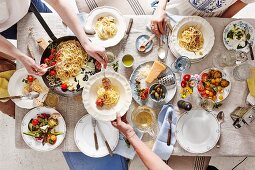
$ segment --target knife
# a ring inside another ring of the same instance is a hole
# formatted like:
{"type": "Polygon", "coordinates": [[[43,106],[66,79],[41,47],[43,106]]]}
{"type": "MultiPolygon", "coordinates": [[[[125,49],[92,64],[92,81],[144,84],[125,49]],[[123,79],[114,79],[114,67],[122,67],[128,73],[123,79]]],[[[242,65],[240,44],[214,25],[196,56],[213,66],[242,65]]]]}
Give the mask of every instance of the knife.
{"type": "Polygon", "coordinates": [[[170,146],[171,140],[171,129],[172,119],[172,115],[170,112],[168,115],[168,121],[170,125],[169,129],[168,130],[167,144],[167,146],[170,146]]]}
{"type": "Polygon", "coordinates": [[[133,23],[133,18],[131,18],[130,17],[129,22],[127,29],[125,33],[125,35],[123,39],[122,48],[123,52],[125,49],[125,45],[126,47],[127,40],[129,36],[130,31],[133,23]]]}
{"type": "Polygon", "coordinates": [[[99,132],[106,145],[107,149],[109,152],[110,156],[114,155],[113,154],[113,153],[108,142],[105,137],[102,131],[99,123],[97,122],[99,121],[96,121],[99,132]]]}

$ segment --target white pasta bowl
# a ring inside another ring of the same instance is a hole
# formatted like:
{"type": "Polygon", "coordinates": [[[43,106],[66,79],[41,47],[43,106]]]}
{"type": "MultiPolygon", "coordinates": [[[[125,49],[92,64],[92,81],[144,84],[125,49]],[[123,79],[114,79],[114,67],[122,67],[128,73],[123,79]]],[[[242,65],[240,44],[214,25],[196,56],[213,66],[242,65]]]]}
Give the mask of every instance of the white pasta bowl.
{"type": "Polygon", "coordinates": [[[215,38],[214,31],[211,25],[206,20],[201,17],[195,16],[184,17],[180,22],[179,21],[176,25],[173,30],[171,39],[170,43],[172,43],[168,46],[171,46],[175,49],[173,50],[179,54],[174,56],[178,57],[181,56],[186,56],[192,60],[197,60],[201,59],[208,54],[209,54],[213,47],[215,38]],[[185,29],[190,26],[194,26],[199,29],[202,33],[203,34],[204,42],[202,49],[198,52],[192,52],[187,50],[179,45],[178,35],[185,29]]]}
{"type": "Polygon", "coordinates": [[[92,35],[88,35],[89,39],[94,43],[101,46],[105,47],[111,47],[116,45],[121,41],[125,34],[126,28],[126,23],[123,16],[122,15],[116,8],[105,6],[101,7],[96,8],[90,12],[86,19],[85,27],[87,27],[91,28],[95,30],[95,26],[97,21],[100,17],[109,16],[115,18],[116,22],[117,30],[118,28],[116,35],[111,38],[104,40],[100,39],[97,35],[98,34],[92,35]]]}
{"type": "Polygon", "coordinates": [[[98,89],[102,86],[102,80],[104,77],[104,73],[102,72],[96,74],[90,77],[87,83],[84,87],[82,95],[83,101],[84,106],[88,113],[96,119],[104,121],[111,121],[116,119],[116,115],[117,113],[121,115],[122,116],[127,112],[132,101],[132,94],[130,85],[125,77],[124,77],[118,73],[111,71],[106,70],[108,71],[105,71],[105,75],[111,82],[111,84],[115,90],[119,92],[119,99],[116,105],[109,107],[110,108],[105,107],[99,108],[96,106],[97,94],[98,89]]]}

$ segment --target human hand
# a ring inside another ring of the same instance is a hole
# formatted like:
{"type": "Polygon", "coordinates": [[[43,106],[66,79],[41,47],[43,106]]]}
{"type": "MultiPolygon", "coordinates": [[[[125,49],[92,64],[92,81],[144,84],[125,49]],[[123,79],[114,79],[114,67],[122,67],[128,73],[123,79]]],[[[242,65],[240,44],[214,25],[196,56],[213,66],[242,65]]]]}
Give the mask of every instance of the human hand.
{"type": "Polygon", "coordinates": [[[103,64],[104,68],[106,68],[108,60],[105,50],[105,48],[98,46],[90,42],[87,43],[82,45],[88,54],[89,55],[94,58],[99,62],[102,64],[103,64]]]}
{"type": "Polygon", "coordinates": [[[128,139],[134,136],[135,134],[135,133],[132,127],[128,124],[121,120],[121,116],[118,114],[117,113],[117,118],[116,120],[111,122],[114,127],[116,128],[128,139]]]}
{"type": "Polygon", "coordinates": [[[33,59],[27,56],[24,56],[20,58],[21,63],[22,63],[30,75],[31,74],[40,76],[44,75],[47,71],[46,67],[44,65],[38,66],[33,59]]]}
{"type": "Polygon", "coordinates": [[[165,10],[161,9],[157,9],[155,12],[151,21],[151,29],[153,33],[157,35],[157,37],[160,37],[160,35],[165,33],[166,18],[166,14],[165,10]]]}

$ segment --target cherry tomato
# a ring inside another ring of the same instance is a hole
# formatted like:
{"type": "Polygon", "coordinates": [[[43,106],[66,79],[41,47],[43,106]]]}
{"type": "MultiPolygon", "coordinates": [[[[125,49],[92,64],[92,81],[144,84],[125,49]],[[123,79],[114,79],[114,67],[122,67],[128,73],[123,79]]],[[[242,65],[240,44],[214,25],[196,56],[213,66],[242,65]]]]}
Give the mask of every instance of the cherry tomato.
{"type": "Polygon", "coordinates": [[[34,81],[34,77],[32,75],[28,75],[27,78],[28,82],[33,82],[34,81]]]}
{"type": "Polygon", "coordinates": [[[100,62],[96,61],[95,64],[97,70],[101,70],[101,66],[102,67],[100,62]]]}
{"type": "Polygon", "coordinates": [[[53,48],[52,50],[51,48],[51,54],[52,54],[57,50],[53,48]]]}
{"type": "Polygon", "coordinates": [[[145,88],[140,94],[140,97],[142,100],[146,100],[148,98],[149,88],[145,88]]]}
{"type": "Polygon", "coordinates": [[[49,56],[49,60],[51,60],[55,57],[52,55],[51,55],[49,56]]]}
{"type": "Polygon", "coordinates": [[[204,91],[205,88],[204,87],[202,83],[199,83],[198,88],[199,91],[204,91]]]}
{"type": "Polygon", "coordinates": [[[104,101],[100,98],[99,97],[96,101],[96,106],[99,107],[103,107],[104,103],[104,101]]]}
{"type": "Polygon", "coordinates": [[[49,74],[52,76],[55,76],[56,75],[56,71],[55,70],[51,70],[49,74]]]}
{"type": "Polygon", "coordinates": [[[33,119],[32,121],[32,125],[36,126],[37,124],[38,126],[39,122],[37,119],[33,119]]]}
{"type": "Polygon", "coordinates": [[[49,58],[45,58],[44,61],[45,65],[46,64],[51,60],[49,58]]]}
{"type": "Polygon", "coordinates": [[[61,89],[64,91],[66,91],[68,87],[69,86],[65,83],[62,83],[61,85],[61,89]]]}
{"type": "Polygon", "coordinates": [[[191,76],[190,74],[186,74],[183,76],[183,80],[188,81],[190,80],[191,76]]]}
{"type": "Polygon", "coordinates": [[[182,81],[181,84],[181,85],[182,88],[186,87],[187,83],[186,81],[182,81]]]}
{"type": "Polygon", "coordinates": [[[50,65],[52,66],[56,65],[56,61],[52,61],[50,65]]]}
{"type": "Polygon", "coordinates": [[[201,77],[202,81],[202,82],[206,82],[208,79],[208,74],[207,73],[203,73],[201,77]]]}

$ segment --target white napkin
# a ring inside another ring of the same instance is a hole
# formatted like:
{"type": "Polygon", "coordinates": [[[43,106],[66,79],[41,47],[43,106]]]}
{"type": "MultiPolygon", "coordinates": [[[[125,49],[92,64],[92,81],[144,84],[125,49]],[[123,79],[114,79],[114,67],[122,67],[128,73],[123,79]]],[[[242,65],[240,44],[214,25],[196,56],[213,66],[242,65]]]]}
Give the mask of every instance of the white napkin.
{"type": "MultiPolygon", "coordinates": [[[[136,153],[132,146],[131,145],[128,147],[127,143],[126,143],[123,135],[121,133],[120,135],[118,144],[113,152],[114,153],[120,155],[124,157],[132,160],[134,157],[136,153]]],[[[135,132],[140,139],[141,139],[143,135],[140,131],[136,130],[135,131],[135,132]]]]}
{"type": "Polygon", "coordinates": [[[0,24],[5,22],[9,17],[9,12],[7,4],[7,0],[1,0],[0,3],[0,24]]]}
{"type": "Polygon", "coordinates": [[[173,147],[176,142],[175,132],[176,126],[177,117],[172,105],[164,105],[161,110],[158,116],[158,122],[160,127],[160,131],[157,137],[152,150],[162,159],[164,160],[168,160],[173,151],[173,147]],[[169,130],[170,125],[168,121],[168,115],[171,114],[172,114],[171,134],[171,142],[170,146],[167,146],[168,128],[169,130]]]}

